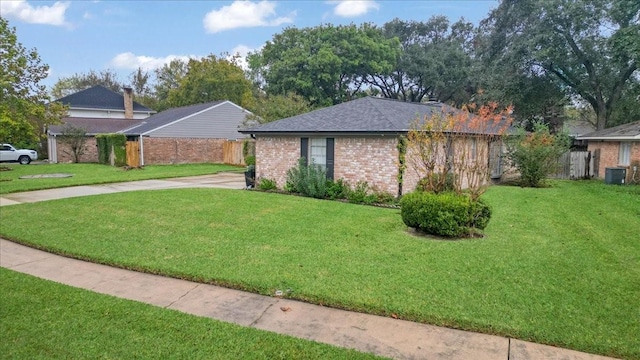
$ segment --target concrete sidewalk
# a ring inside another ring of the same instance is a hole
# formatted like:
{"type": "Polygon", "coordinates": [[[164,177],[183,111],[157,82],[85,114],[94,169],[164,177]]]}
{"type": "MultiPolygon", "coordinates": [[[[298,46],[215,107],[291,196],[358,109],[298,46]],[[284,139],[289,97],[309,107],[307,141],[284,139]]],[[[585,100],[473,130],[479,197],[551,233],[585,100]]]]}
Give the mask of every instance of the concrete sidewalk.
{"type": "Polygon", "coordinates": [[[100,293],[138,301],[183,312],[329,344],[398,359],[496,359],[513,360],[536,359],[604,359],[608,358],[518,340],[427,325],[377,316],[345,311],[274,297],[265,296],[209,285],[125,270],[58,256],[0,239],[0,266],[23,273],[100,293]]]}
{"type": "Polygon", "coordinates": [[[224,173],[217,173],[217,174],[157,180],[144,180],[128,182],[95,185],[75,186],[63,188],[42,190],[8,194],[0,196],[0,206],[13,205],[23,203],[27,203],[74,197],[87,196],[120,192],[143,190],[151,190],[181,188],[212,188],[243,189],[245,185],[244,175],[240,173],[224,173]]]}

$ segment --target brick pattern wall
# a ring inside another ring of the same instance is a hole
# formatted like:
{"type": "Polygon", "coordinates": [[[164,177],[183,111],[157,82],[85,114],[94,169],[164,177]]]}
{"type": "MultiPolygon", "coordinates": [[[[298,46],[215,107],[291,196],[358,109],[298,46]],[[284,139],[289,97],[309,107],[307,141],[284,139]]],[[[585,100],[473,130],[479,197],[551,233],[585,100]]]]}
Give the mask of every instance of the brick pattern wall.
{"type": "Polygon", "coordinates": [[[223,145],[226,140],[222,139],[186,138],[154,138],[143,138],[143,143],[144,165],[163,164],[207,163],[223,163],[223,145]]]}
{"type": "MultiPolygon", "coordinates": [[[[397,178],[398,164],[397,138],[393,137],[335,137],[334,155],[335,159],[334,168],[334,179],[343,179],[353,186],[359,181],[366,181],[371,186],[380,191],[384,191],[397,196],[398,186],[397,178]]],[[[289,169],[297,165],[300,154],[300,137],[282,136],[278,137],[258,137],[256,144],[256,178],[268,178],[276,181],[279,188],[285,187],[286,179],[286,174],[289,169]]]]}
{"type": "Polygon", "coordinates": [[[279,188],[283,188],[286,183],[286,174],[289,169],[297,165],[297,162],[300,157],[300,137],[282,136],[280,137],[258,137],[256,143],[256,176],[258,179],[265,178],[275,180],[279,188]]]}
{"type": "MultiPolygon", "coordinates": [[[[619,142],[597,141],[589,141],[588,146],[588,151],[594,152],[595,150],[600,149],[599,172],[595,176],[599,178],[604,178],[606,169],[608,167],[625,167],[627,170],[627,182],[631,180],[632,172],[632,166],[621,166],[619,163],[619,142]]],[[[640,142],[633,142],[632,144],[630,158],[632,165],[640,166],[640,142]]]]}
{"type": "Polygon", "coordinates": [[[361,181],[365,181],[376,190],[386,192],[396,196],[398,192],[398,154],[397,145],[398,141],[396,137],[361,137],[335,137],[335,154],[334,179],[343,179],[352,186],[361,181]]]}
{"type": "MultiPolygon", "coordinates": [[[[86,142],[84,148],[84,154],[80,156],[80,163],[98,163],[98,154],[97,145],[95,137],[89,137],[86,142]]],[[[56,138],[56,149],[57,159],[58,163],[73,163],[73,154],[69,145],[63,143],[60,138],[56,138]]]]}

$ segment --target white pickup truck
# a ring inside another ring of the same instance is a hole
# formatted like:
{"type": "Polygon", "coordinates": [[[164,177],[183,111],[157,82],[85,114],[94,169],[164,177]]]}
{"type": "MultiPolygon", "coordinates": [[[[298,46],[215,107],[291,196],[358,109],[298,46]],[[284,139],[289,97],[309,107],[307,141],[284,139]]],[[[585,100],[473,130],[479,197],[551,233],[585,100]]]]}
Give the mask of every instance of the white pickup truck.
{"type": "Polygon", "coordinates": [[[23,165],[29,164],[33,160],[37,160],[38,156],[36,150],[21,149],[17,149],[9,144],[2,144],[0,147],[0,162],[18,162],[23,165]]]}

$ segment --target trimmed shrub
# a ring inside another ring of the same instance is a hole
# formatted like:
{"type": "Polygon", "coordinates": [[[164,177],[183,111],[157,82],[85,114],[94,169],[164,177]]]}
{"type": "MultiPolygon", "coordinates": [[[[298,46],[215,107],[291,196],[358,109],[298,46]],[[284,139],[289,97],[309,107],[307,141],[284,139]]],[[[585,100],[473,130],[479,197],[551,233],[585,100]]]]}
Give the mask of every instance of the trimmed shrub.
{"type": "Polygon", "coordinates": [[[332,200],[341,199],[346,199],[351,189],[348,183],[346,183],[343,179],[339,179],[336,181],[327,180],[327,197],[332,200]]]}
{"type": "Polygon", "coordinates": [[[261,178],[260,181],[258,185],[258,189],[262,191],[276,190],[277,186],[275,180],[267,178],[261,178]]]}
{"type": "Polygon", "coordinates": [[[428,192],[414,192],[405,195],[400,201],[402,221],[408,226],[429,234],[451,237],[462,237],[472,234],[475,229],[484,229],[488,223],[491,215],[491,208],[481,200],[474,201],[467,195],[460,195],[450,192],[437,194],[428,192]]]}

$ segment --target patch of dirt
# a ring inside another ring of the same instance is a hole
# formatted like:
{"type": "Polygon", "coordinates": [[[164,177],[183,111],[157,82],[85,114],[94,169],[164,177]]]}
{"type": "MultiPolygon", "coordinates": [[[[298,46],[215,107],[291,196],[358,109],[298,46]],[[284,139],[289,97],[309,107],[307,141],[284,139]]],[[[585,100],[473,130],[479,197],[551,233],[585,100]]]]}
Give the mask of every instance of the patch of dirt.
{"type": "Polygon", "coordinates": [[[3,166],[1,166],[0,169],[0,171],[12,171],[13,169],[9,167],[3,166]]]}

